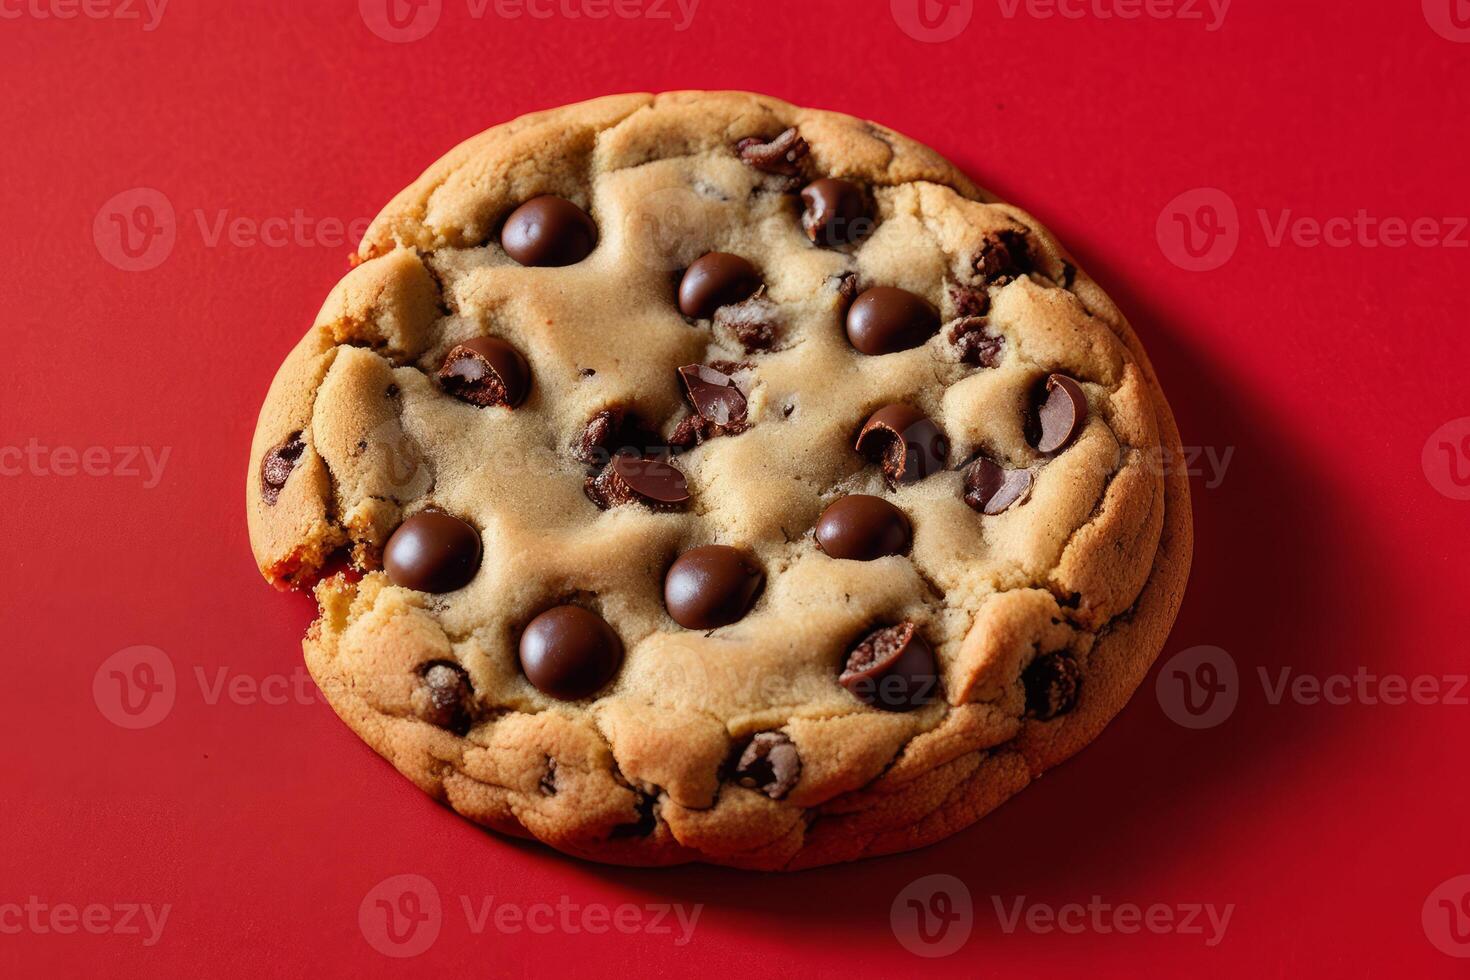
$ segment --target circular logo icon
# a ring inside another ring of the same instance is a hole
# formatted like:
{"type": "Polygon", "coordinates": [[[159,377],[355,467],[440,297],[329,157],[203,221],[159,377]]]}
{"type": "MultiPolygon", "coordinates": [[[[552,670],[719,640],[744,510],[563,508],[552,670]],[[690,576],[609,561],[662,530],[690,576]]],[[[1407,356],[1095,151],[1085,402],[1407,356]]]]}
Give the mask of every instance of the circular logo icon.
{"type": "Polygon", "coordinates": [[[424,38],[437,27],[442,11],[442,0],[358,0],[359,13],[366,26],[378,37],[391,43],[410,43],[424,38]]]}
{"type": "Polygon", "coordinates": [[[1197,188],[1176,196],[1161,212],[1156,227],[1156,237],[1162,252],[1174,265],[1187,271],[1202,272],[1212,271],[1225,265],[1235,255],[1240,239],[1240,224],[1238,210],[1232,198],[1222,190],[1215,188],[1197,188]]]}
{"type": "Polygon", "coordinates": [[[1435,947],[1447,955],[1459,958],[1470,958],[1470,875],[1460,875],[1444,882],[1429,894],[1422,909],[1422,925],[1426,936],[1435,947]]]}
{"type": "Polygon", "coordinates": [[[890,910],[890,924],[895,936],[904,948],[918,956],[932,958],[948,956],[958,951],[969,940],[973,927],[973,905],[968,887],[959,878],[945,874],[936,874],[921,878],[911,883],[896,896],[890,910]]]}
{"type": "Polygon", "coordinates": [[[1423,469],[1431,485],[1444,496],[1457,500],[1470,500],[1470,417],[1463,417],[1447,423],[1435,432],[1426,443],[1422,455],[1423,469]]]}
{"type": "Polygon", "coordinates": [[[177,689],[174,665],[166,653],[159,648],[148,646],[135,646],[118,651],[104,660],[95,673],[92,686],[94,701],[102,715],[115,725],[128,730],[146,729],[157,725],[169,715],[175,702],[177,689]]]}
{"type": "Polygon", "coordinates": [[[1229,720],[1239,701],[1240,685],[1237,667],[1231,655],[1222,648],[1211,646],[1198,646],[1180,652],[1170,659],[1159,672],[1156,683],[1156,691],[1159,704],[1170,719],[1182,727],[1198,730],[1213,728],[1229,720]]]}
{"type": "Polygon", "coordinates": [[[961,34],[969,24],[973,15],[973,0],[890,0],[891,15],[900,28],[913,39],[927,43],[939,43],[951,40],[961,34]]]}
{"type": "Polygon", "coordinates": [[[1459,43],[1470,43],[1470,0],[1422,0],[1423,12],[1428,23],[1435,32],[1448,40],[1459,43]]]}
{"type": "Polygon", "coordinates": [[[396,958],[415,957],[428,950],[437,939],[442,925],[442,910],[438,890],[431,881],[421,875],[403,874],[385,879],[366,894],[359,908],[358,923],[363,936],[372,947],[383,955],[396,958]]]}
{"type": "Polygon", "coordinates": [[[174,210],[168,197],[154,188],[138,187],[119,193],[107,201],[98,211],[94,219],[93,232],[94,242],[99,253],[105,260],[123,271],[138,272],[153,270],[166,260],[174,247],[177,232],[174,210]]]}

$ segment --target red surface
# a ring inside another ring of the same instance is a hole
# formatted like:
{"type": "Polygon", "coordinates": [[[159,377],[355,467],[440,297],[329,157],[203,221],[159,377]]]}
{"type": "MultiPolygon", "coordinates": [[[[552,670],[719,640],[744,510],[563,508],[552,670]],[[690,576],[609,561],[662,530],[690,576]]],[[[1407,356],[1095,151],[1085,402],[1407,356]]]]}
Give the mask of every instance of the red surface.
{"type": "Polygon", "coordinates": [[[686,31],[665,20],[470,17],[465,0],[445,0],[440,23],[417,43],[386,43],[367,28],[355,1],[169,4],[155,31],[131,20],[41,17],[51,0],[0,0],[0,209],[7,240],[0,294],[5,349],[0,436],[7,658],[0,698],[0,973],[11,975],[381,975],[408,970],[445,976],[612,975],[1137,975],[1450,975],[1470,921],[1465,746],[1467,504],[1448,464],[1470,475],[1469,422],[1429,440],[1441,426],[1467,416],[1467,233],[1442,219],[1470,213],[1465,177],[1470,80],[1465,3],[1236,2],[1219,31],[1182,19],[1041,18],[986,0],[954,40],[911,40],[883,2],[781,3],[779,17],[730,0],[704,0],[686,31]],[[934,146],[1051,225],[1128,312],[1155,357],[1189,444],[1232,459],[1222,481],[1195,479],[1198,546],[1191,589],[1165,658],[1206,644],[1225,649],[1238,674],[1235,712],[1200,731],[1172,723],[1178,663],[1146,687],[1099,742],[976,828],[919,853],[781,878],[714,870],[628,871],[586,865],[478,832],[398,778],[319,703],[293,689],[310,601],[270,593],[250,563],[241,499],[248,440],[268,379],[346,266],[347,249],[319,221],[363,219],[456,141],[523,112],[624,90],[741,87],[873,117],[934,146]],[[460,896],[472,906],[703,904],[691,941],[665,934],[471,929],[460,896]],[[1068,932],[1006,927],[1018,897],[1047,909],[1082,903],[1234,906],[1221,942],[1174,930],[1119,934],[1115,915],[1068,932]],[[971,896],[974,930],[951,957],[918,959],[895,938],[889,909],[909,883],[936,872],[958,876],[971,896]],[[385,921],[369,890],[401,873],[426,877],[442,898],[441,930],[419,957],[392,960],[368,942],[385,921]],[[1218,270],[1185,272],[1169,202],[1198,187],[1222,190],[1239,211],[1238,249],[1218,270]],[[1460,247],[1271,240],[1281,212],[1320,220],[1374,216],[1432,220],[1460,247]],[[109,199],[137,186],[164,194],[178,219],[172,248],[151,271],[122,271],[109,199]],[[174,670],[174,704],[137,731],[112,724],[117,705],[113,655],[138,645],[160,649],[155,680],[174,670]],[[1327,686],[1343,705],[1272,695],[1259,671],[1323,680],[1337,674],[1440,678],[1432,703],[1384,704],[1384,685],[1327,686]],[[69,475],[66,452],[17,467],[14,452],[32,441],[47,447],[109,447],[92,471],[125,469],[118,445],[171,453],[161,478],[69,475]],[[126,902],[171,910],[157,943],[103,925],[126,902]],[[270,245],[213,237],[219,215],[270,231],[300,213],[310,229],[270,245]],[[64,934],[69,907],[103,934],[64,934]]]}

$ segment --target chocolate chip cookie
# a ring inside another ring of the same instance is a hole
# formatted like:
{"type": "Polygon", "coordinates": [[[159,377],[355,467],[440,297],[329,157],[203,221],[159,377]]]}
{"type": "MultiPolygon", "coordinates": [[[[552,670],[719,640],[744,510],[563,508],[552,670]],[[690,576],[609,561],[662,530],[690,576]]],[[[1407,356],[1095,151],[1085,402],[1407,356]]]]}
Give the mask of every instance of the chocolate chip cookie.
{"type": "Polygon", "coordinates": [[[1182,597],[1192,550],[1189,496],[1175,423],[1145,353],[1120,312],[1035,219],[987,194],[935,153],[877,124],[748,94],[693,92],[613,97],[516,119],[453,149],[381,212],[310,330],[285,361],[264,403],[249,465],[248,502],[252,547],[266,579],[283,588],[314,588],[321,614],[304,641],[307,665],[340,717],[409,779],[474,822],[594,860],[651,866],[695,861],[762,869],[793,869],[915,848],[963,829],[1094,738],[1130,697],[1164,642],[1182,597]]]}

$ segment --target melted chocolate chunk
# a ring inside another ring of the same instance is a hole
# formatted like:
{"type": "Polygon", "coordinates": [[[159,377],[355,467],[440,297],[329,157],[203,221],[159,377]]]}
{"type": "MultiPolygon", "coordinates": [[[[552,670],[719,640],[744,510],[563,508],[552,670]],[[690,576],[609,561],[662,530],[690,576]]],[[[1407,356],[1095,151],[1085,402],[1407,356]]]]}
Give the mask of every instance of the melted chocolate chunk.
{"type": "Polygon", "coordinates": [[[301,432],[294,432],[282,443],[268,452],[262,461],[262,497],[267,505],[272,506],[278,501],[280,494],[291,474],[300,463],[306,449],[301,432]]]}
{"type": "Polygon", "coordinates": [[[1064,651],[1036,657],[1022,674],[1028,715],[1043,721],[1068,713],[1074,709],[1079,697],[1082,678],[1080,667],[1072,656],[1064,651]]]}
{"type": "Polygon", "coordinates": [[[515,409],[526,399],[531,386],[530,368],[525,358],[509,343],[495,337],[479,337],[455,346],[448,354],[438,374],[439,381],[446,392],[459,399],[480,407],[503,406],[515,409]]]}
{"type": "Polygon", "coordinates": [[[1088,403],[1086,395],[1076,381],[1064,375],[1052,374],[1046,380],[1044,393],[1045,399],[1037,410],[1031,427],[1033,444],[1038,451],[1044,454],[1058,453],[1068,447],[1084,428],[1088,417],[1088,403]]]}
{"type": "Polygon", "coordinates": [[[802,767],[800,757],[795,745],[787,735],[780,731],[758,733],[745,748],[734,769],[734,778],[742,786],[759,790],[773,800],[783,799],[798,782],[802,767]]]}
{"type": "Polygon", "coordinates": [[[969,466],[965,473],[963,498],[970,507],[986,515],[995,516],[1003,513],[1014,505],[1025,501],[1033,486],[1033,475],[1028,469],[1007,470],[990,459],[981,457],[969,466]]]}
{"type": "Polygon", "coordinates": [[[918,409],[900,403],[886,406],[873,413],[863,427],[856,443],[856,449],[871,460],[880,461],[885,476],[891,485],[913,483],[945,468],[949,447],[947,439],[936,423],[918,409]]]}
{"type": "Polygon", "coordinates": [[[1034,266],[1027,232],[1005,229],[987,235],[973,262],[975,272],[987,282],[1003,284],[1030,272],[1034,266]]]}
{"type": "Polygon", "coordinates": [[[722,307],[747,300],[761,289],[763,284],[759,271],[746,259],[729,253],[711,252],[696,260],[683,274],[678,291],[678,304],[682,314],[697,319],[710,319],[722,307]]]}
{"type": "Polygon", "coordinates": [[[715,329],[729,331],[748,353],[769,350],[775,346],[780,322],[779,308],[765,296],[765,287],[761,286],[753,296],[739,303],[728,304],[716,310],[714,317],[715,329]]]}
{"type": "Polygon", "coordinates": [[[470,729],[473,720],[474,694],[468,675],[459,664],[448,661],[434,661],[420,667],[419,672],[423,685],[424,694],[417,713],[419,718],[428,723],[462,736],[470,729]]]}
{"type": "Polygon", "coordinates": [[[588,423],[571,454],[579,461],[597,467],[606,466],[615,454],[627,453],[640,456],[658,456],[665,450],[660,436],[645,427],[635,415],[622,409],[609,409],[597,413],[588,423]]]}
{"type": "Polygon", "coordinates": [[[948,340],[955,348],[960,361],[977,367],[992,368],[999,364],[1004,344],[1004,339],[988,333],[988,320],[984,317],[967,317],[956,321],[949,330],[948,340]]]}
{"type": "Polygon", "coordinates": [[[796,128],[790,128],[771,140],[766,141],[753,137],[740,140],[736,145],[736,150],[741,160],[748,165],[764,172],[791,177],[797,176],[801,173],[800,163],[809,153],[809,147],[796,128]]]}
{"type": "Polygon", "coordinates": [[[935,701],[939,681],[937,660],[932,650],[911,621],[875,630],[858,643],[850,653],[838,682],[864,703],[889,711],[909,711],[935,701]]]}
{"type": "Polygon", "coordinates": [[[675,510],[683,506],[690,498],[686,480],[679,470],[664,460],[618,452],[597,476],[588,476],[585,486],[586,495],[602,509],[637,502],[661,511],[675,510]]]}
{"type": "Polygon", "coordinates": [[[866,196],[859,186],[849,181],[825,177],[810,184],[800,192],[804,205],[802,225],[811,241],[818,246],[835,247],[854,243],[871,232],[874,226],[866,196]]]}

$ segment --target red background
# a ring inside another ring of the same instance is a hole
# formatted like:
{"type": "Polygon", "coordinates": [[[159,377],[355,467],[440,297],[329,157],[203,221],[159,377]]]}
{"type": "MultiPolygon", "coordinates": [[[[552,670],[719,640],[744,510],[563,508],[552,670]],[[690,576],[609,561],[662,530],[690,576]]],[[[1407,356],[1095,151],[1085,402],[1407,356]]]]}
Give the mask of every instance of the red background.
{"type": "Polygon", "coordinates": [[[1438,427],[1467,415],[1467,248],[1272,245],[1258,216],[1443,218],[1466,214],[1470,47],[1434,33],[1418,3],[1236,2],[1218,32],[1192,20],[1005,17],[996,0],[976,0],[968,28],[945,44],[908,37],[883,2],[702,2],[687,32],[666,21],[468,17],[464,0],[446,0],[438,28],[417,43],[387,43],[368,30],[354,0],[226,4],[173,0],[154,32],[134,21],[38,18],[34,0],[2,0],[0,26],[0,217],[6,240],[0,302],[5,341],[0,446],[145,446],[172,451],[161,482],[27,472],[0,477],[7,657],[0,697],[0,902],[170,904],[162,941],[144,948],[139,936],[0,932],[0,972],[47,975],[547,975],[1032,975],[1073,973],[1446,975],[1466,964],[1434,948],[1420,918],[1432,890],[1470,869],[1463,704],[1272,704],[1256,670],[1444,677],[1466,672],[1466,503],[1438,492],[1420,457],[1438,427]],[[208,698],[194,671],[260,681],[297,672],[311,601],[271,593],[250,561],[242,502],[249,436],[268,380],[345,267],[349,249],[304,238],[281,247],[208,242],[200,220],[366,217],[456,141],[524,112],[625,90],[739,87],[874,118],[931,145],[1051,226],[1127,311],[1153,355],[1189,445],[1235,454],[1222,482],[1195,479],[1196,556],[1190,592],[1164,658],[1202,644],[1225,648],[1240,669],[1239,707],[1223,725],[1196,732],[1170,722],[1150,680],[1100,741],[977,827],[918,853],[780,878],[701,868],[641,872],[592,866],[479,832],[402,781],[322,705],[208,698]],[[704,903],[695,936],[470,933],[457,896],[514,903],[704,903]],[[1235,905],[1225,940],[1211,949],[1200,935],[1006,932],[991,902],[1086,903],[1095,895],[1110,903],[1235,905]],[[941,871],[962,878],[974,900],[974,933],[956,955],[931,961],[907,953],[889,928],[889,904],[910,881],[941,871]],[[358,904],[378,881],[405,872],[431,879],[446,903],[440,939],[416,960],[382,957],[358,930],[358,904]],[[1220,270],[1188,273],[1170,262],[1155,235],[1161,210],[1182,191],[1219,187],[1240,207],[1240,248],[1220,270]],[[177,703],[159,724],[132,732],[109,722],[91,687],[104,659],[135,644],[161,648],[177,671],[177,703]],[[157,269],[120,271],[94,240],[94,217],[115,194],[141,185],[162,192],[177,213],[177,243],[157,269]]]}

